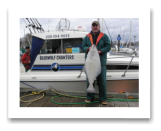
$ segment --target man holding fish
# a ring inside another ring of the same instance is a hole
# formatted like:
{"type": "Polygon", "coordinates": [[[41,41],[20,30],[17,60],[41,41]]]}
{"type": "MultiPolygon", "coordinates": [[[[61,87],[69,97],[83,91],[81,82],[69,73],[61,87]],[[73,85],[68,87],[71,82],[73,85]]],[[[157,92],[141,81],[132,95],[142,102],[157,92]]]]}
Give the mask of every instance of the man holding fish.
{"type": "Polygon", "coordinates": [[[109,52],[111,48],[109,37],[105,34],[101,32],[100,31],[100,25],[98,21],[94,21],[93,23],[92,21],[91,31],[84,39],[82,43],[82,49],[84,53],[85,51],[85,59],[86,59],[84,68],[87,78],[87,100],[86,98],[85,102],[90,102],[94,100],[95,90],[93,87],[94,87],[94,82],[96,78],[99,88],[99,100],[100,100],[102,104],[107,104],[106,83],[106,66],[107,56],[107,52],[109,52]]]}

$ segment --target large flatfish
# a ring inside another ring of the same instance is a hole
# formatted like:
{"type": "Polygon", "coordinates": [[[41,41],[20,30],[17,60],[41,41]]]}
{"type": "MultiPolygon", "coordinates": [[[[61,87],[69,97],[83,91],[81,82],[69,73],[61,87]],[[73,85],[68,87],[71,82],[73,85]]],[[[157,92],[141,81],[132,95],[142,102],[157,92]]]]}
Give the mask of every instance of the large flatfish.
{"type": "Polygon", "coordinates": [[[87,92],[91,93],[95,93],[96,92],[93,86],[94,81],[96,78],[101,72],[101,67],[100,58],[98,52],[98,51],[95,45],[93,45],[89,51],[87,55],[87,56],[84,67],[85,72],[89,83],[89,87],[87,88],[87,92]]]}

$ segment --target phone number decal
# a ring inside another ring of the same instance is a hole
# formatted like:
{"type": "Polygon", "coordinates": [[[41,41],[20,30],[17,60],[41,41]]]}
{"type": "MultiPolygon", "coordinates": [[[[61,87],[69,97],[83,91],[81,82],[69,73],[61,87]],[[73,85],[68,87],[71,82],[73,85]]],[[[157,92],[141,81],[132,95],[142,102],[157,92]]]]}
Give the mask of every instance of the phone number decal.
{"type": "Polygon", "coordinates": [[[69,38],[70,36],[70,34],[62,34],[60,35],[46,35],[46,39],[57,38],[69,38]]]}

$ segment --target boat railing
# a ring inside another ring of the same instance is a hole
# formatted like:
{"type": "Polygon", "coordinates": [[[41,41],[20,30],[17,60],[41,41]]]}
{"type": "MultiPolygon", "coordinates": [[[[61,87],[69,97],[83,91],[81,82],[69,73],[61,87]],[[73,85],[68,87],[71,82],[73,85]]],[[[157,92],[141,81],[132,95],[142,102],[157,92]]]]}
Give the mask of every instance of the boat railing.
{"type": "Polygon", "coordinates": [[[124,77],[125,77],[126,72],[129,68],[130,65],[134,57],[135,56],[133,56],[130,62],[123,75],[121,76],[124,77]]]}
{"type": "MultiPolygon", "coordinates": [[[[124,70],[124,75],[123,73],[122,77],[125,77],[125,75],[127,71],[128,70],[130,65],[131,65],[132,62],[134,57],[137,57],[134,55],[132,56],[128,56],[131,57],[132,57],[125,71],[124,70]]],[[[83,71],[84,73],[84,68],[82,68],[82,71],[81,69],[79,76],[78,74],[77,78],[80,78],[82,73],[83,71]]],[[[128,57],[118,57],[117,58],[126,58],[128,57]]],[[[111,59],[115,59],[116,57],[115,57],[113,58],[109,58],[111,59]]],[[[110,75],[109,77],[111,77],[110,75]]]]}
{"type": "Polygon", "coordinates": [[[80,30],[77,29],[62,29],[58,30],[53,30],[45,31],[42,33],[53,32],[58,32],[71,31],[75,31],[73,32],[78,31],[80,30]]]}

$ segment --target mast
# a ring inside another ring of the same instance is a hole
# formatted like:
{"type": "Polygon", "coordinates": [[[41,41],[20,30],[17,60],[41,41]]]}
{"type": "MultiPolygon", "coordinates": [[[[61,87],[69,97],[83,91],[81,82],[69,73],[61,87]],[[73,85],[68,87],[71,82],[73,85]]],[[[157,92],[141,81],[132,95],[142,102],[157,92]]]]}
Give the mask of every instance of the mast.
{"type": "Polygon", "coordinates": [[[98,17],[97,20],[99,23],[100,25],[100,19],[98,17]]]}
{"type": "MultiPolygon", "coordinates": [[[[121,36],[121,26],[120,28],[120,38],[121,36]]],[[[120,40],[120,44],[121,46],[121,42],[120,40]]]]}
{"type": "Polygon", "coordinates": [[[115,39],[115,26],[114,28],[114,41],[115,39]]]}
{"type": "Polygon", "coordinates": [[[123,32],[123,45],[124,43],[124,30],[123,32]]]}
{"type": "Polygon", "coordinates": [[[49,33],[50,21],[51,19],[48,20],[49,24],[48,27],[48,31],[49,33]]]}
{"type": "Polygon", "coordinates": [[[65,29],[67,29],[67,19],[65,17],[65,29]]]}
{"type": "Polygon", "coordinates": [[[98,17],[97,19],[98,23],[100,21],[98,17]]]}
{"type": "Polygon", "coordinates": [[[132,21],[130,21],[130,47],[131,45],[131,29],[132,21]]]}
{"type": "Polygon", "coordinates": [[[134,45],[135,47],[135,42],[136,36],[134,36],[134,45]]]}
{"type": "Polygon", "coordinates": [[[102,20],[102,30],[101,30],[103,33],[103,17],[102,20]]]}

